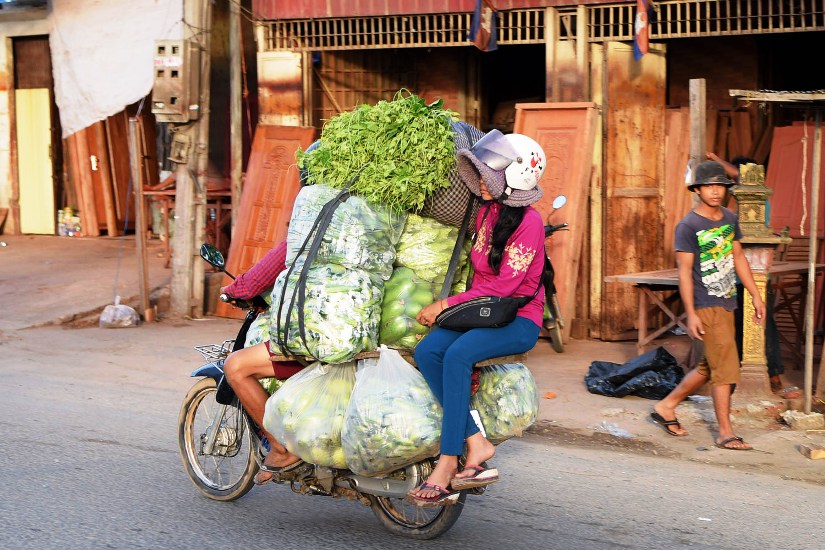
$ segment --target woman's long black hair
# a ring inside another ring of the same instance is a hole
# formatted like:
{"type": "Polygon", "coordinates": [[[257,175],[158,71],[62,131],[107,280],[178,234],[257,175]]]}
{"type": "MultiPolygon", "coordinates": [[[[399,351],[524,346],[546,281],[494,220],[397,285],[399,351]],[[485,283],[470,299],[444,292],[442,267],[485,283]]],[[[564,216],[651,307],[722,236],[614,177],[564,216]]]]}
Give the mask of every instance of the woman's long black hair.
{"type": "Polygon", "coordinates": [[[526,207],[513,207],[501,204],[500,213],[492,233],[491,242],[491,248],[488,260],[490,266],[497,275],[499,272],[505,247],[511,236],[521,223],[525,214],[526,207]]]}

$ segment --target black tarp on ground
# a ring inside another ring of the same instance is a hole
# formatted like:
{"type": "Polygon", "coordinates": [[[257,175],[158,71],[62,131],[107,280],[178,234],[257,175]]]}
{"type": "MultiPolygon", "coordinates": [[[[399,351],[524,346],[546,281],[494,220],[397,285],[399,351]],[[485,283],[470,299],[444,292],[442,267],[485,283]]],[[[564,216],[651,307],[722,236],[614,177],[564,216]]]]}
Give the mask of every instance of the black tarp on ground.
{"type": "Polygon", "coordinates": [[[662,399],[680,382],[684,375],[683,369],[679,366],[676,360],[666,349],[659,347],[635,358],[621,365],[616,363],[601,361],[593,361],[584,379],[589,392],[612,397],[623,397],[627,395],[633,395],[649,399],[662,399]]]}

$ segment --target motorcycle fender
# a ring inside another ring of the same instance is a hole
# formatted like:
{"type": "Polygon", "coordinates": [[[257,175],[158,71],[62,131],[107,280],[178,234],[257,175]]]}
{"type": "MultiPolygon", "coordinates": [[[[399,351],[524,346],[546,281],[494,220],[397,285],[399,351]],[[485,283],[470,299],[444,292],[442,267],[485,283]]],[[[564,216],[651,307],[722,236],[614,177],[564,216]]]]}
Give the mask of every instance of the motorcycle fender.
{"type": "Polygon", "coordinates": [[[209,377],[214,379],[217,384],[217,389],[215,399],[217,403],[221,404],[230,405],[236,397],[234,391],[226,380],[223,372],[224,358],[220,360],[208,363],[201,366],[192,373],[191,377],[209,377]]]}
{"type": "Polygon", "coordinates": [[[219,381],[223,376],[223,369],[224,359],[219,359],[221,360],[210,362],[199,367],[192,372],[191,377],[209,377],[219,381]]]}

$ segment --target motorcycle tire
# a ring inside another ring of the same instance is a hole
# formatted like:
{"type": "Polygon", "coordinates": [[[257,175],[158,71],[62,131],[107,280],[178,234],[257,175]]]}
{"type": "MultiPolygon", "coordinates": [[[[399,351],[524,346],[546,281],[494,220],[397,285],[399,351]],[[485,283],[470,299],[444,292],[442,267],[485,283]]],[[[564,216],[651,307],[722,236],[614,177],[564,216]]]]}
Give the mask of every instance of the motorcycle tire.
{"type": "Polygon", "coordinates": [[[561,313],[557,297],[553,293],[550,306],[552,307],[555,320],[551,328],[546,328],[548,332],[552,348],[552,349],[558,353],[562,353],[564,350],[563,336],[562,332],[563,324],[561,313]]]}
{"type": "Polygon", "coordinates": [[[462,491],[457,502],[451,505],[436,507],[420,507],[401,498],[382,497],[371,495],[371,509],[384,528],[396,535],[419,540],[429,540],[439,537],[453,526],[463,511],[467,491],[462,491]]]}
{"type": "Polygon", "coordinates": [[[210,455],[203,455],[203,445],[207,431],[221,407],[215,400],[217,385],[213,378],[203,378],[189,390],[182,404],[178,420],[178,439],[180,455],[186,472],[195,485],[205,496],[218,501],[233,501],[246,494],[254,486],[254,477],[259,468],[255,456],[258,451],[258,442],[242,409],[237,403],[227,406],[216,440],[215,447],[210,455]]]}

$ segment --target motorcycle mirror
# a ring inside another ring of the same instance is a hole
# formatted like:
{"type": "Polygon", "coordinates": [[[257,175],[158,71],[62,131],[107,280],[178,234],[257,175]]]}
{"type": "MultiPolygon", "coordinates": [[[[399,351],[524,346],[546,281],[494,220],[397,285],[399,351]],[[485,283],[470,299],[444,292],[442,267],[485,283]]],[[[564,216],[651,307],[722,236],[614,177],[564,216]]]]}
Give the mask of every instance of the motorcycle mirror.
{"type": "Polygon", "coordinates": [[[554,209],[558,209],[565,205],[567,201],[567,199],[565,195],[558,195],[553,201],[552,206],[554,209]]]}
{"type": "Polygon", "coordinates": [[[223,271],[225,270],[225,260],[221,252],[217,248],[210,244],[205,243],[200,246],[200,256],[211,265],[223,271]]]}

